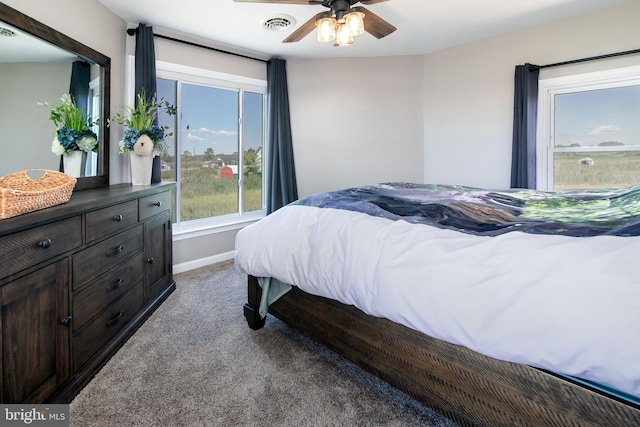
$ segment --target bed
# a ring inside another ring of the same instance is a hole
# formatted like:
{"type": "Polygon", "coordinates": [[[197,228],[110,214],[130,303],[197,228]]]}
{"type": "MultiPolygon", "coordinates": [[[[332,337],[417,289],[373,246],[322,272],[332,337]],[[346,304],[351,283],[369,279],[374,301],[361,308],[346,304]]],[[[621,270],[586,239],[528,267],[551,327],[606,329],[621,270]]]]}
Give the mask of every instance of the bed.
{"type": "Polygon", "coordinates": [[[269,312],[462,425],[573,425],[640,426],[640,262],[640,188],[547,193],[530,190],[493,191],[467,187],[401,183],[386,183],[315,194],[284,207],[237,233],[235,257],[236,268],[248,277],[248,301],[243,310],[251,328],[261,328],[269,312]]]}

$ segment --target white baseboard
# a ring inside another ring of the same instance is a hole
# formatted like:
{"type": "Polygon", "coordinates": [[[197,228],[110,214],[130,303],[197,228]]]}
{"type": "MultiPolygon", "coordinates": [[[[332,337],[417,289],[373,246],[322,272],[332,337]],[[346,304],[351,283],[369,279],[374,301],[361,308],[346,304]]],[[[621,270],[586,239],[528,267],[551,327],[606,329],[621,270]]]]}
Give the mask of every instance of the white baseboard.
{"type": "Polygon", "coordinates": [[[177,274],[198,268],[229,260],[234,258],[234,251],[231,251],[224,253],[183,263],[173,265],[173,273],[177,274]]]}

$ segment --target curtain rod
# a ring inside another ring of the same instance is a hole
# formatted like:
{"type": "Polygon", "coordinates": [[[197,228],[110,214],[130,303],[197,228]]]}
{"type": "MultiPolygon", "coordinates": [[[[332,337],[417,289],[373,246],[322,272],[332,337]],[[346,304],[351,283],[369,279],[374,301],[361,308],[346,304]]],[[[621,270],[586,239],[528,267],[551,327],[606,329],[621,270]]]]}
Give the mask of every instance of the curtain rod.
{"type": "Polygon", "coordinates": [[[610,58],[620,56],[632,54],[640,53],[640,49],[626,51],[608,54],[597,56],[567,61],[550,64],[538,66],[533,65],[529,70],[534,70],[572,64],[590,61],[610,58]]]}
{"type": "MultiPolygon", "coordinates": [[[[236,56],[257,61],[264,62],[269,62],[266,60],[241,54],[216,48],[209,46],[199,44],[175,38],[154,33],[154,37],[155,37],[189,45],[192,46],[206,49],[218,52],[236,56]]],[[[131,36],[135,35],[137,32],[137,28],[131,28],[127,30],[127,34],[131,36]]]]}

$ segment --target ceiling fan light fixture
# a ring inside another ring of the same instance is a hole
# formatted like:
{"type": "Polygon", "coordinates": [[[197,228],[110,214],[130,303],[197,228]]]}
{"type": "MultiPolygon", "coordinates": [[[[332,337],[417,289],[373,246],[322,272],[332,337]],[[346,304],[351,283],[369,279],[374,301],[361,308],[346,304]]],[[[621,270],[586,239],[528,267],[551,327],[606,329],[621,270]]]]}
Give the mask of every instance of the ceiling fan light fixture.
{"type": "Polygon", "coordinates": [[[346,24],[339,24],[336,29],[336,42],[333,44],[336,46],[347,46],[353,43],[353,36],[349,28],[346,24]]]}
{"type": "Polygon", "coordinates": [[[353,36],[357,36],[364,33],[364,13],[357,11],[352,11],[345,15],[346,17],[346,24],[350,31],[353,36]]]}
{"type": "Polygon", "coordinates": [[[317,40],[320,42],[328,42],[333,41],[336,37],[336,20],[331,17],[324,17],[316,21],[317,31],[317,40]]]}
{"type": "MultiPolygon", "coordinates": [[[[283,43],[292,43],[301,41],[316,29],[316,37],[319,42],[331,42],[335,45],[345,46],[353,43],[353,38],[366,32],[379,39],[387,36],[397,30],[394,26],[366,8],[356,4],[361,3],[367,6],[390,0],[232,0],[236,2],[284,4],[317,5],[321,6],[329,10],[316,14],[307,20],[298,28],[282,40],[283,43]],[[339,27],[341,33],[339,42],[336,40],[339,27]],[[348,33],[345,28],[351,29],[348,33]]],[[[285,16],[273,17],[262,22],[263,27],[271,31],[277,31],[290,28],[296,21],[293,17],[286,15],[285,16]]]]}

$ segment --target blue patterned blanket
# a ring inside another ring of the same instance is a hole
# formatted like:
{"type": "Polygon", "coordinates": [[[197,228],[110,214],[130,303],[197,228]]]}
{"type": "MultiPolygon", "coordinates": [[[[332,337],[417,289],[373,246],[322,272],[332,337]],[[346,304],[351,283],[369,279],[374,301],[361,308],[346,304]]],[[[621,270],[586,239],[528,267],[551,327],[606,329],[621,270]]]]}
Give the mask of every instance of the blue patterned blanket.
{"type": "Polygon", "coordinates": [[[489,190],[462,186],[404,183],[384,183],[316,194],[297,201],[291,204],[350,210],[393,220],[399,220],[439,227],[477,235],[495,236],[506,232],[515,231],[537,234],[551,234],[581,237],[604,235],[627,236],[640,236],[640,185],[628,188],[611,190],[590,190],[551,192],[518,189],[508,190],[489,190]]]}

